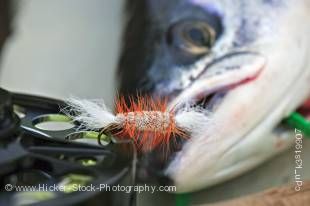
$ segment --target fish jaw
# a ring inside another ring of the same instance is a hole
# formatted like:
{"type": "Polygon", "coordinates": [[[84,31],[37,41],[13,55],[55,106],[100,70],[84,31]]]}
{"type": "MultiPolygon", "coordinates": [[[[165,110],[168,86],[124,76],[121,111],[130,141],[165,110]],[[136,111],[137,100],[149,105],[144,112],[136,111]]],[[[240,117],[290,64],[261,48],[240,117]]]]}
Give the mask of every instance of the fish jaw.
{"type": "Polygon", "coordinates": [[[281,120],[287,116],[293,111],[309,96],[310,90],[310,62],[308,58],[310,54],[309,48],[310,46],[309,38],[307,36],[310,32],[309,26],[303,26],[298,23],[303,19],[309,18],[307,11],[309,11],[309,7],[302,8],[298,7],[290,12],[282,20],[283,25],[289,24],[291,28],[285,27],[279,31],[277,38],[272,39],[272,43],[263,43],[254,50],[264,55],[268,61],[265,68],[255,80],[230,90],[223,99],[220,104],[212,115],[211,124],[207,127],[205,133],[195,137],[191,137],[186,143],[166,169],[165,174],[172,179],[177,187],[177,192],[188,192],[210,186],[224,181],[239,175],[247,171],[291,145],[293,136],[294,135],[284,138],[282,148],[277,146],[279,135],[272,135],[272,131],[277,127],[281,120]]]}
{"type": "Polygon", "coordinates": [[[202,98],[214,93],[226,91],[238,86],[244,84],[257,78],[264,69],[267,61],[265,57],[260,54],[251,52],[237,52],[225,56],[216,61],[212,64],[206,67],[204,72],[185,90],[170,102],[170,108],[174,108],[187,102],[195,102],[202,98]]]}

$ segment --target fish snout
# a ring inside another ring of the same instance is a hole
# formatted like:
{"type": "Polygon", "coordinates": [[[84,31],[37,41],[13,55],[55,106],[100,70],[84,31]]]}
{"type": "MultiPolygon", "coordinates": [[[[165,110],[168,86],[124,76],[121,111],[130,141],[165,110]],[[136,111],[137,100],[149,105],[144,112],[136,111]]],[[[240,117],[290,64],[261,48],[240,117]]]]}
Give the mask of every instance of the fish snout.
{"type": "MultiPolygon", "coordinates": [[[[229,92],[231,90],[239,86],[256,79],[263,70],[267,62],[266,58],[258,53],[250,52],[240,52],[224,56],[205,66],[204,71],[195,79],[193,79],[190,85],[182,91],[175,91],[171,93],[169,107],[178,110],[183,108],[179,105],[186,105],[189,101],[193,108],[199,107],[201,112],[211,116],[216,115],[216,108],[221,106],[221,102],[229,92]]],[[[185,144],[191,144],[190,139],[195,138],[198,132],[189,134],[189,138],[176,137],[172,138],[169,145],[163,145],[142,155],[139,159],[138,178],[143,181],[158,180],[162,183],[169,184],[173,182],[170,177],[167,176],[165,172],[170,163],[176,159],[176,156],[182,154],[182,149],[185,144]]],[[[205,128],[200,128],[199,134],[207,133],[207,123],[205,128]]]]}

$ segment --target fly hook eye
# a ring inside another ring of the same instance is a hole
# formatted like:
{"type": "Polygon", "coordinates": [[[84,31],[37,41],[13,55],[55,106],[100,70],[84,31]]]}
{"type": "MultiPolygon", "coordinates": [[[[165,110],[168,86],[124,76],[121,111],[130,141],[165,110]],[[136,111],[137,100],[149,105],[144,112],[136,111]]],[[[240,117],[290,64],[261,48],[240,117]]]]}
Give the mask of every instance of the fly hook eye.
{"type": "Polygon", "coordinates": [[[108,125],[108,126],[101,129],[97,137],[97,139],[98,145],[103,146],[107,145],[105,144],[103,144],[102,141],[105,142],[107,142],[107,140],[110,140],[112,136],[114,136],[116,134],[120,133],[120,128],[118,124],[114,124],[115,123],[108,125]]]}

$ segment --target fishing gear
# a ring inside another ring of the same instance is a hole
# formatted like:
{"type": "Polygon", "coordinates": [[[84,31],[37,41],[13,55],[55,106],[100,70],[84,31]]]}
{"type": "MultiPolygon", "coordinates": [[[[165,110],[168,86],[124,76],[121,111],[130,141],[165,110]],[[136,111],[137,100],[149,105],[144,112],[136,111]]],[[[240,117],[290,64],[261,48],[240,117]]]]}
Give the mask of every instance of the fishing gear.
{"type": "Polygon", "coordinates": [[[135,192],[117,192],[105,190],[101,186],[135,185],[135,147],[130,141],[124,142],[113,140],[112,137],[102,136],[101,140],[105,145],[100,147],[97,143],[98,132],[84,130],[80,128],[77,132],[78,125],[60,111],[65,105],[62,101],[34,96],[13,93],[0,89],[0,191],[0,205],[53,205],[102,205],[102,203],[109,205],[135,205],[135,192]],[[76,190],[78,188],[86,188],[91,186],[98,189],[85,192],[76,190]],[[64,188],[60,191],[47,189],[52,187],[64,188]],[[21,190],[22,186],[27,187],[28,189],[21,190]],[[123,153],[125,147],[127,154],[123,153]]]}
{"type": "Polygon", "coordinates": [[[132,140],[138,148],[144,151],[149,151],[160,145],[164,147],[168,148],[170,142],[176,142],[176,138],[188,138],[188,134],[197,133],[203,133],[204,126],[209,122],[209,118],[208,114],[198,107],[186,106],[181,109],[176,110],[175,107],[169,108],[166,100],[152,99],[154,98],[137,96],[138,97],[131,97],[128,105],[123,97],[120,97],[116,102],[115,110],[116,110],[115,114],[110,111],[101,100],[88,100],[72,98],[68,100],[67,104],[70,106],[63,111],[75,121],[81,123],[81,127],[91,130],[101,130],[99,137],[100,138],[102,134],[108,135],[110,134],[119,138],[132,140]]]}

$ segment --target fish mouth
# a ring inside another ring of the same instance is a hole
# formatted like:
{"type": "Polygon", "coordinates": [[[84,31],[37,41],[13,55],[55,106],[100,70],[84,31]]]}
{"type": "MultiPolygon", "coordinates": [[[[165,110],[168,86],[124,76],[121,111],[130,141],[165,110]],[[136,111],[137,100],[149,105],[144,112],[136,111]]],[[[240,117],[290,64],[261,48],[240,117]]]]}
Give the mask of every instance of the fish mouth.
{"type": "MultiPolygon", "coordinates": [[[[266,58],[261,54],[253,52],[235,52],[224,56],[215,60],[211,63],[205,64],[202,72],[194,80],[193,78],[190,85],[179,92],[172,95],[168,107],[176,110],[183,109],[184,105],[188,105],[188,102],[193,107],[198,107],[204,111],[206,115],[215,115],[217,108],[221,107],[221,103],[229,92],[234,89],[241,86],[245,86],[249,83],[256,80],[260,75],[266,66],[267,62],[266,58]]],[[[165,175],[164,171],[180,150],[181,152],[183,145],[189,140],[177,136],[176,139],[170,146],[168,151],[164,148],[158,148],[144,155],[140,160],[140,168],[138,171],[138,178],[143,181],[159,181],[163,184],[168,184],[172,181],[165,175]]],[[[196,138],[190,134],[189,138],[196,138]]]]}
{"type": "Polygon", "coordinates": [[[219,106],[221,101],[229,91],[238,87],[254,81],[258,77],[265,67],[267,60],[263,55],[253,52],[234,52],[236,53],[231,53],[219,58],[208,64],[198,76],[197,78],[193,79],[191,84],[172,99],[169,105],[170,108],[178,108],[185,104],[189,103],[194,106],[198,106],[207,110],[210,112],[215,112],[216,108],[219,106]]]}

